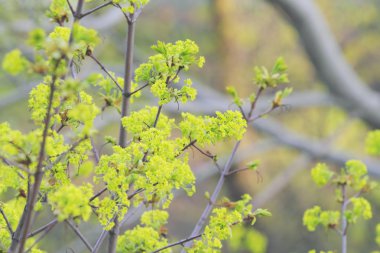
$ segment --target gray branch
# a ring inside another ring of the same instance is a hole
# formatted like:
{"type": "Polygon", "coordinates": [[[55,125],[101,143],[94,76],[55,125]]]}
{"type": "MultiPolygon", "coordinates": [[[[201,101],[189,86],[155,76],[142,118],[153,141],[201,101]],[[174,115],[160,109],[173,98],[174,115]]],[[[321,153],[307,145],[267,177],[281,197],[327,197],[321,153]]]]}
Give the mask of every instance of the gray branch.
{"type": "Polygon", "coordinates": [[[379,111],[380,105],[380,94],[369,88],[359,77],[345,59],[338,45],[323,16],[316,5],[313,0],[266,0],[280,9],[292,25],[297,30],[306,52],[317,72],[321,80],[326,84],[329,89],[339,100],[342,106],[348,111],[356,113],[365,121],[374,127],[380,127],[380,115],[379,111]]]}

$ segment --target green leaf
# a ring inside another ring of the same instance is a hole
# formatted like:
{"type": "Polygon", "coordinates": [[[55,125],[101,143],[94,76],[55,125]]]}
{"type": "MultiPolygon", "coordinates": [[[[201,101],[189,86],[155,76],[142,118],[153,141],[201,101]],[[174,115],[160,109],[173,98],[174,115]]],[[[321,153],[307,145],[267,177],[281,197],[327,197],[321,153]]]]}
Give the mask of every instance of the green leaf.
{"type": "Polygon", "coordinates": [[[316,227],[321,223],[320,216],[320,215],[322,211],[320,207],[318,206],[314,206],[314,207],[305,211],[303,218],[303,225],[306,226],[309,231],[315,231],[316,227]]]}
{"type": "Polygon", "coordinates": [[[380,155],[380,130],[376,130],[369,133],[368,134],[366,138],[366,143],[365,141],[366,149],[367,153],[371,155],[380,155]]]}
{"type": "Polygon", "coordinates": [[[333,172],[328,168],[326,164],[322,163],[318,163],[311,171],[311,175],[314,182],[319,186],[323,186],[327,184],[331,179],[334,175],[334,172],[333,172]]]}
{"type": "Polygon", "coordinates": [[[258,168],[260,164],[260,161],[259,160],[255,160],[253,161],[252,161],[248,163],[247,164],[247,168],[251,170],[256,171],[258,168]]]}
{"type": "Polygon", "coordinates": [[[14,76],[22,72],[27,68],[28,64],[28,62],[25,57],[23,57],[21,52],[19,49],[15,49],[5,55],[2,63],[2,67],[5,71],[14,76]]]}
{"type": "Polygon", "coordinates": [[[264,217],[268,217],[272,216],[271,211],[270,213],[267,209],[263,209],[259,208],[255,210],[253,214],[259,217],[261,216],[264,217]]]}
{"type": "Polygon", "coordinates": [[[348,223],[356,223],[357,219],[362,217],[366,220],[372,218],[372,209],[370,203],[364,198],[360,197],[358,198],[354,198],[350,199],[350,204],[351,202],[352,207],[351,209],[346,211],[345,213],[348,223]]]}
{"type": "Polygon", "coordinates": [[[254,70],[255,74],[254,81],[259,87],[264,88],[271,87],[273,88],[282,83],[289,83],[287,71],[287,67],[283,58],[281,57],[276,60],[271,72],[269,72],[267,68],[263,67],[255,67],[254,70]]]}

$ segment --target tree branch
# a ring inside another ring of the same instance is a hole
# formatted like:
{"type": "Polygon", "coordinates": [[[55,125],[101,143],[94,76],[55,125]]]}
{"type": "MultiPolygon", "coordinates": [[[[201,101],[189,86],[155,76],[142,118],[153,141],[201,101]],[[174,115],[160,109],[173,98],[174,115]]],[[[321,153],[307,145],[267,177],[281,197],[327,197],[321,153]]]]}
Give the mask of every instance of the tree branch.
{"type": "Polygon", "coordinates": [[[14,233],[14,232],[10,223],[2,208],[0,206],[0,212],[3,218],[6,223],[8,229],[12,237],[14,233]]]}
{"type": "Polygon", "coordinates": [[[54,219],[50,222],[43,226],[30,233],[29,233],[27,237],[29,238],[34,236],[40,233],[51,226],[57,224],[58,222],[58,221],[56,218],[54,219]]]}
{"type": "Polygon", "coordinates": [[[92,253],[97,253],[106,236],[108,232],[107,230],[103,230],[99,237],[98,238],[93,248],[92,253]]]}
{"type": "Polygon", "coordinates": [[[113,1],[109,1],[96,7],[79,15],[79,17],[80,19],[85,17],[105,7],[109,5],[112,5],[113,1]]]}
{"type": "Polygon", "coordinates": [[[107,191],[107,187],[104,188],[89,199],[89,202],[93,201],[95,199],[100,196],[105,192],[107,191]]]}
{"type": "MultiPolygon", "coordinates": [[[[189,238],[193,237],[199,234],[210,214],[213,208],[213,202],[214,204],[217,200],[217,199],[225,181],[226,176],[229,172],[230,168],[231,168],[233,159],[241,142],[242,141],[237,141],[228,159],[220,176],[219,180],[209,201],[200,218],[196,224],[189,238]]],[[[189,247],[192,245],[191,241],[186,243],[184,247],[189,247]]],[[[184,250],[181,252],[185,252],[184,250]]]]}
{"type": "MultiPolygon", "coordinates": [[[[135,22],[128,22],[128,30],[126,46],[125,68],[124,71],[124,82],[123,95],[122,105],[121,118],[126,117],[129,113],[130,97],[124,95],[131,93],[131,86],[133,73],[133,62],[134,46],[135,26],[135,22]]],[[[127,134],[122,124],[120,122],[119,137],[119,144],[122,148],[126,146],[127,138],[127,134]]]]}
{"type": "Polygon", "coordinates": [[[302,0],[266,0],[282,11],[298,32],[303,45],[321,80],[325,83],[332,93],[338,97],[342,105],[347,111],[356,112],[367,122],[374,127],[380,127],[380,115],[377,110],[380,108],[380,94],[371,89],[363,83],[355,72],[345,59],[339,47],[324,18],[313,0],[306,1],[302,0]]]}
{"type": "Polygon", "coordinates": [[[83,242],[90,252],[94,251],[93,250],[92,246],[91,245],[80,231],[73,223],[72,225],[72,222],[68,220],[65,220],[65,224],[66,222],[74,232],[81,240],[83,242]]]}
{"type": "MultiPolygon", "coordinates": [[[[121,118],[128,116],[129,114],[130,97],[125,95],[131,93],[131,88],[133,72],[133,59],[134,49],[135,27],[135,22],[132,21],[133,13],[129,19],[126,15],[128,25],[128,29],[126,45],[125,67],[124,70],[124,82],[122,102],[121,118]]],[[[114,224],[113,228],[109,232],[109,242],[108,253],[115,253],[116,251],[117,240],[119,235],[119,221],[117,215],[114,220],[114,224]]],[[[119,139],[118,143],[120,147],[125,148],[127,144],[127,133],[121,121],[120,120],[119,135],[119,139]]]]}
{"type": "Polygon", "coordinates": [[[90,137],[91,144],[92,146],[92,150],[96,164],[98,164],[100,159],[98,150],[96,148],[95,143],[93,137],[90,137]]]}
{"type": "Polygon", "coordinates": [[[191,237],[184,239],[181,240],[163,247],[151,252],[152,253],[156,253],[162,251],[166,249],[171,248],[178,245],[182,245],[187,242],[192,241],[202,236],[203,234],[203,233],[192,237],[191,237]]]}
{"type": "Polygon", "coordinates": [[[49,225],[40,236],[40,237],[37,238],[33,243],[25,252],[26,253],[31,251],[35,245],[45,237],[54,227],[57,223],[58,222],[51,224],[50,223],[50,227],[49,225]]]}
{"type": "Polygon", "coordinates": [[[45,171],[49,170],[61,161],[65,156],[76,148],[80,143],[88,138],[89,137],[85,137],[81,139],[72,144],[72,146],[66,151],[60,154],[55,161],[45,168],[45,171]]]}
{"type": "Polygon", "coordinates": [[[73,16],[75,16],[75,12],[72,5],[71,6],[70,0],[66,0],[66,1],[73,16]]]}
{"type": "Polygon", "coordinates": [[[115,84],[120,91],[123,92],[123,88],[121,87],[117,81],[110,73],[100,61],[90,52],[86,54],[88,55],[86,56],[89,56],[93,61],[99,65],[103,72],[104,71],[106,73],[115,84]]]}
{"type": "MultiPolygon", "coordinates": [[[[37,161],[36,171],[34,175],[34,182],[31,193],[25,208],[24,213],[26,211],[25,220],[20,220],[20,225],[22,229],[22,233],[20,238],[19,253],[23,253],[24,248],[27,237],[31,223],[31,220],[35,203],[38,195],[43,176],[43,164],[45,157],[45,149],[48,132],[50,123],[52,107],[55,90],[55,83],[58,77],[54,73],[50,86],[50,91],[47,110],[46,113],[44,127],[40,149],[37,161]]],[[[56,61],[54,69],[55,71],[58,67],[60,62],[61,62],[62,58],[56,61]]]]}
{"type": "Polygon", "coordinates": [[[14,162],[8,159],[1,155],[0,154],[0,159],[4,161],[3,162],[9,166],[12,166],[17,168],[23,171],[28,174],[31,174],[30,170],[24,167],[19,164],[17,164],[14,162]]]}
{"type": "Polygon", "coordinates": [[[149,83],[146,83],[146,84],[140,87],[132,92],[131,92],[127,94],[125,95],[129,97],[130,97],[134,94],[147,87],[148,85],[149,87],[149,83]]]}

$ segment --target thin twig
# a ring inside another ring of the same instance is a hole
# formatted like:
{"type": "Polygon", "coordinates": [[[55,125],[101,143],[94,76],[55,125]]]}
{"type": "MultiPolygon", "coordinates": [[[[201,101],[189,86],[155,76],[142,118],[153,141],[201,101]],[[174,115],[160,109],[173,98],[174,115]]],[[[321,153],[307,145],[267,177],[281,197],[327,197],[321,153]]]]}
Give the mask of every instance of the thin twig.
{"type": "Polygon", "coordinates": [[[114,6],[121,10],[122,13],[126,19],[129,25],[129,23],[133,23],[135,22],[132,22],[132,18],[126,13],[123,11],[121,6],[119,5],[121,4],[113,4],[113,6],[114,6]]]}
{"type": "Polygon", "coordinates": [[[234,175],[234,174],[249,170],[251,170],[249,168],[246,167],[238,169],[232,171],[225,175],[227,176],[234,175]]]}
{"type": "Polygon", "coordinates": [[[19,164],[17,164],[14,162],[10,160],[9,160],[3,156],[0,155],[0,159],[4,161],[3,162],[9,166],[12,166],[17,168],[27,173],[27,174],[31,174],[30,170],[26,168],[19,164]]]}
{"type": "Polygon", "coordinates": [[[171,85],[169,84],[172,83],[178,76],[180,72],[183,68],[181,65],[177,70],[175,75],[172,79],[168,79],[167,85],[171,85]]]}
{"type": "Polygon", "coordinates": [[[0,213],[2,214],[3,218],[5,221],[8,229],[12,237],[14,233],[14,232],[10,223],[4,212],[2,208],[0,206],[0,213]]]}
{"type": "Polygon", "coordinates": [[[93,201],[95,199],[100,196],[105,192],[107,191],[107,187],[104,188],[89,199],[89,202],[93,201]]]}
{"type": "MultiPolygon", "coordinates": [[[[222,189],[226,176],[229,172],[229,171],[232,166],[232,162],[236,154],[237,150],[240,145],[241,141],[237,141],[228,159],[220,176],[219,180],[209,201],[200,218],[196,224],[189,238],[193,237],[199,234],[205,223],[211,212],[213,208],[213,203],[216,203],[218,197],[222,189]]],[[[190,247],[191,245],[191,241],[185,244],[185,247],[190,247]]],[[[184,250],[181,252],[185,252],[184,250]]]]}
{"type": "Polygon", "coordinates": [[[102,70],[103,71],[106,73],[115,84],[120,91],[123,92],[123,88],[121,87],[117,81],[105,67],[96,57],[94,57],[92,53],[88,53],[87,56],[88,56],[96,62],[102,70]]]}
{"type": "Polygon", "coordinates": [[[57,224],[55,223],[59,223],[58,222],[57,218],[54,219],[50,222],[43,226],[30,233],[29,233],[27,237],[29,238],[34,236],[40,233],[51,226],[57,224]]]}
{"type": "Polygon", "coordinates": [[[264,88],[262,87],[260,87],[253,102],[251,103],[251,107],[247,117],[249,120],[252,116],[252,114],[256,106],[257,102],[259,99],[259,98],[264,90],[264,88]]]}
{"type": "Polygon", "coordinates": [[[217,161],[216,157],[218,156],[210,154],[209,154],[206,152],[205,152],[194,144],[192,146],[197,149],[200,153],[211,159],[212,159],[212,160],[214,164],[217,168],[220,171],[218,172],[222,172],[222,170],[220,166],[217,161]]]}
{"type": "Polygon", "coordinates": [[[80,19],[93,13],[109,5],[112,5],[113,1],[108,1],[110,2],[107,2],[92,9],[86,12],[82,13],[79,17],[80,19]]]}
{"type": "Polygon", "coordinates": [[[127,94],[125,95],[129,97],[130,97],[141,90],[145,88],[150,84],[148,83],[146,83],[146,84],[142,86],[134,91],[127,94]]]}
{"type": "Polygon", "coordinates": [[[33,243],[25,252],[26,253],[30,252],[36,244],[44,238],[54,227],[57,223],[58,222],[51,224],[49,225],[51,226],[47,227],[47,228],[33,243]]]}
{"type": "Polygon", "coordinates": [[[256,120],[261,118],[267,115],[276,109],[280,107],[278,106],[271,106],[271,107],[262,113],[254,117],[252,115],[248,120],[249,122],[256,121],[256,120]]]}
{"type": "Polygon", "coordinates": [[[74,17],[75,17],[75,12],[72,5],[71,4],[69,0],[66,0],[71,12],[74,17]]]}
{"type": "Polygon", "coordinates": [[[138,189],[130,195],[128,196],[128,200],[131,200],[133,197],[142,192],[146,190],[143,188],[139,188],[141,189],[138,189]]]}
{"type": "Polygon", "coordinates": [[[158,109],[155,119],[153,126],[154,127],[156,127],[158,123],[159,117],[161,113],[162,109],[163,106],[161,104],[158,108],[158,109]]]}
{"type": "Polygon", "coordinates": [[[91,245],[88,241],[80,231],[73,223],[72,225],[72,222],[68,220],[65,220],[65,224],[66,222],[74,232],[80,239],[85,245],[89,250],[91,253],[93,250],[93,249],[91,245]]]}
{"type": "Polygon", "coordinates": [[[92,147],[92,152],[93,152],[96,164],[98,164],[100,159],[98,150],[96,148],[95,143],[93,137],[90,137],[90,139],[92,147]]]}
{"type": "Polygon", "coordinates": [[[49,170],[59,163],[66,155],[74,150],[80,143],[88,138],[89,137],[85,137],[77,141],[73,144],[72,145],[68,150],[62,153],[57,157],[55,161],[48,166],[46,167],[45,171],[48,170],[49,170]]]}
{"type": "MultiPolygon", "coordinates": [[[[192,141],[182,148],[181,152],[183,152],[189,148],[190,147],[194,145],[192,144],[194,144],[198,141],[196,139],[192,141]]],[[[180,156],[182,153],[180,153],[176,155],[176,158],[180,156]]]]}
{"type": "Polygon", "coordinates": [[[182,247],[184,243],[194,240],[202,236],[203,234],[203,233],[201,234],[184,239],[181,240],[174,243],[172,243],[156,250],[151,252],[152,253],[156,253],[161,251],[178,245],[182,245],[182,247]]]}
{"type": "Polygon", "coordinates": [[[97,253],[102,243],[106,236],[108,231],[107,230],[103,230],[96,242],[93,248],[92,253],[97,253]]]}
{"type": "Polygon", "coordinates": [[[238,107],[240,111],[243,116],[243,118],[247,121],[248,121],[247,116],[246,116],[244,111],[242,107],[239,105],[238,107]]]}
{"type": "Polygon", "coordinates": [[[197,149],[200,153],[207,157],[211,159],[215,159],[216,156],[215,155],[209,154],[198,147],[194,144],[192,146],[197,149]]]}

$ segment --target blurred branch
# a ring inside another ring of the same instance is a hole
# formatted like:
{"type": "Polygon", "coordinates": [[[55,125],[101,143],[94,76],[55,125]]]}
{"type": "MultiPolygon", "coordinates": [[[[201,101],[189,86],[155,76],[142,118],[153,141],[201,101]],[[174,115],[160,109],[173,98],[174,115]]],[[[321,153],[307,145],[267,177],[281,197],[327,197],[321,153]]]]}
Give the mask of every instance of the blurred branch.
{"type": "Polygon", "coordinates": [[[282,11],[298,32],[304,47],[320,78],[337,98],[343,107],[348,111],[352,111],[359,114],[361,118],[374,127],[380,127],[380,114],[378,111],[380,107],[380,94],[369,88],[359,77],[345,59],[339,47],[324,18],[313,0],[266,0],[282,11]]]}
{"type": "Polygon", "coordinates": [[[296,159],[286,168],[278,175],[274,178],[266,188],[261,191],[257,193],[253,200],[253,206],[257,207],[261,207],[284,189],[298,172],[306,167],[311,161],[309,157],[305,155],[301,155],[296,159]]]}
{"type": "Polygon", "coordinates": [[[3,220],[4,220],[11,235],[12,237],[14,233],[14,232],[10,223],[2,208],[0,206],[0,212],[3,218],[3,220]]]}
{"type": "MultiPolygon", "coordinates": [[[[300,170],[308,166],[308,164],[312,162],[312,158],[306,155],[301,155],[292,163],[284,170],[272,180],[268,186],[257,194],[253,201],[253,205],[259,207],[271,199],[283,190],[300,170]]],[[[346,121],[339,126],[329,137],[322,141],[326,147],[331,146],[334,141],[340,136],[344,129],[348,127],[351,120],[349,118],[348,122],[346,121]]],[[[325,148],[326,152],[328,152],[330,148],[325,148]]]]}
{"type": "Polygon", "coordinates": [[[0,108],[3,108],[11,105],[15,103],[19,102],[24,99],[27,98],[29,93],[34,86],[36,86],[36,83],[31,83],[27,85],[24,85],[15,89],[10,93],[6,95],[1,96],[0,99],[0,108]]]}
{"type": "MultiPolygon", "coordinates": [[[[337,165],[338,166],[344,166],[345,162],[348,160],[356,158],[362,160],[367,165],[369,173],[373,176],[380,177],[380,161],[375,159],[370,158],[332,149],[326,149],[326,145],[322,141],[312,140],[291,131],[277,121],[266,117],[250,125],[257,130],[268,135],[280,143],[291,148],[298,150],[306,154],[312,158],[326,161],[337,165]]],[[[199,94],[207,94],[209,99],[202,98],[203,96],[199,97],[196,102],[181,105],[182,111],[186,111],[194,113],[198,113],[213,114],[217,111],[224,111],[230,108],[222,101],[228,101],[228,98],[222,94],[210,88],[204,88],[204,86],[197,85],[197,89],[199,90],[199,94]]],[[[95,125],[97,129],[102,128],[118,120],[118,115],[105,115],[97,119],[95,125]]],[[[172,113],[178,113],[177,103],[171,103],[166,105],[166,109],[172,113]]],[[[258,110],[264,109],[264,104],[257,104],[258,110]]],[[[292,103],[291,96],[285,103],[292,103]]],[[[264,97],[262,100],[265,101],[264,97]]]]}
{"type": "Polygon", "coordinates": [[[380,161],[366,157],[359,157],[354,154],[350,154],[346,152],[343,152],[328,148],[322,141],[317,141],[309,139],[286,129],[283,125],[274,120],[268,119],[257,121],[254,125],[255,128],[260,131],[267,134],[278,141],[278,142],[287,146],[291,148],[299,150],[304,153],[315,159],[327,161],[335,164],[339,166],[344,166],[345,162],[351,159],[356,158],[361,160],[367,165],[369,173],[373,176],[380,177],[380,161]]]}
{"type": "Polygon", "coordinates": [[[92,246],[91,245],[84,236],[79,230],[71,221],[67,220],[65,220],[65,221],[74,232],[80,239],[91,253],[93,250],[92,246]]]}

